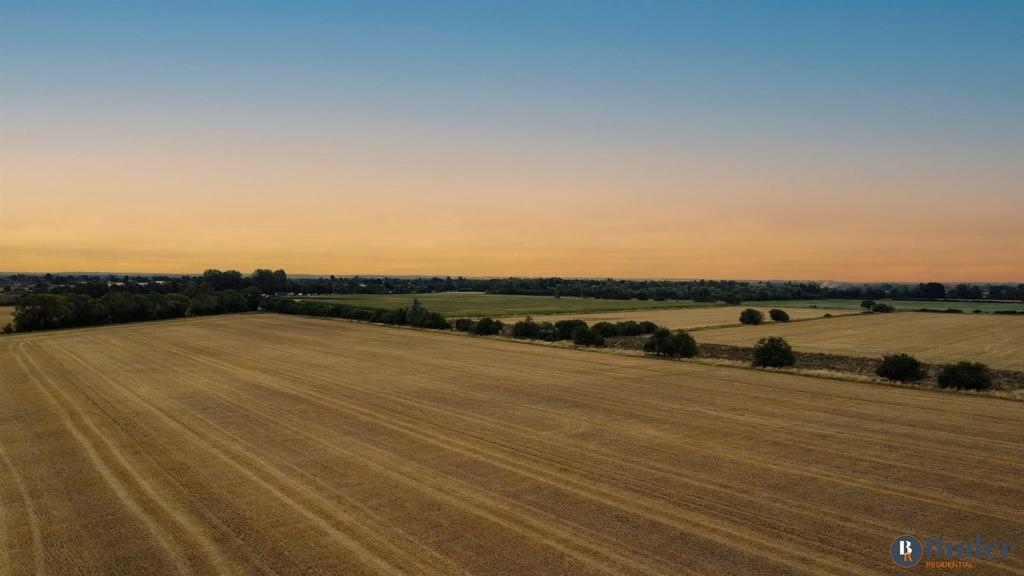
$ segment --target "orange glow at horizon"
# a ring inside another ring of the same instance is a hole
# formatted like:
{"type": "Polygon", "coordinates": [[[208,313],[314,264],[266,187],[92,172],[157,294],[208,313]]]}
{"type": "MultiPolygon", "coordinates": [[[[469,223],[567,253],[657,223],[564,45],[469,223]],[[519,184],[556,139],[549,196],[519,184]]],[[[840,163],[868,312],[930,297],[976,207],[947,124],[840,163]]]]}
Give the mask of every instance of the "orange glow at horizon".
{"type": "Polygon", "coordinates": [[[296,150],[234,144],[221,150],[196,142],[187,147],[173,142],[141,149],[110,142],[82,143],[78,151],[50,154],[27,147],[8,150],[0,186],[0,271],[52,272],[69,271],[198,273],[206,268],[250,270],[260,267],[282,267],[292,273],[351,274],[669,278],[824,279],[855,281],[971,281],[1016,282],[1024,280],[1024,238],[1019,225],[1021,199],[1007,192],[1004,203],[976,203],[960,197],[963,187],[985,183],[997,192],[1012,189],[1013,181],[945,173],[938,167],[930,178],[901,173],[901,163],[877,162],[874,179],[819,157],[814,171],[795,165],[746,164],[702,156],[699,163],[672,158],[640,158],[626,154],[608,163],[584,156],[526,153],[514,159],[481,149],[393,148],[386,153],[356,148],[296,150]]]}
{"type": "Polygon", "coordinates": [[[0,272],[197,273],[207,269],[283,268],[294,274],[529,276],[869,281],[1024,282],[1024,41],[1024,3],[762,2],[271,2],[240,6],[230,2],[170,3],[56,3],[15,0],[0,4],[0,272]]]}

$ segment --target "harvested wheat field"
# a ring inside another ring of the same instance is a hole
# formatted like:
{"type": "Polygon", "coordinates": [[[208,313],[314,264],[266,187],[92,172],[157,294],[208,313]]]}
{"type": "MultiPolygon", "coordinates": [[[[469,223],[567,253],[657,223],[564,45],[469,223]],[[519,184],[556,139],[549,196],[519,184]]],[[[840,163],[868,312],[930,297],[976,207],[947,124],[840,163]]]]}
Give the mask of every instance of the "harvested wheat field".
{"type": "MultiPolygon", "coordinates": [[[[0,574],[92,574],[874,574],[899,572],[889,556],[890,543],[901,533],[1018,541],[1023,532],[1024,402],[862,384],[302,317],[254,314],[9,336],[0,345],[0,574]]],[[[977,561],[975,573],[1022,574],[1024,565],[1019,554],[1009,560],[977,561]]]]}
{"type": "Polygon", "coordinates": [[[990,367],[1012,370],[1024,370],[1024,317],[1004,315],[901,312],[825,319],[796,323],[714,329],[701,331],[699,341],[740,346],[753,346],[762,336],[782,336],[798,351],[819,352],[871,357],[894,352],[909,353],[926,362],[939,363],[966,360],[987,363],[990,367]]]}
{"type": "MultiPolygon", "coordinates": [[[[723,306],[722,307],[659,309],[596,313],[588,314],[565,314],[534,316],[534,320],[554,322],[569,319],[580,319],[592,324],[598,322],[650,321],[674,329],[693,329],[714,326],[739,325],[739,314],[749,306],[723,306]]],[[[787,312],[792,320],[819,318],[827,314],[835,316],[860,313],[852,310],[830,309],[782,308],[787,312]]],[[[750,306],[761,311],[764,315],[764,322],[770,323],[769,308],[750,306]]],[[[521,321],[525,316],[518,316],[501,319],[505,322],[521,321]]]]}

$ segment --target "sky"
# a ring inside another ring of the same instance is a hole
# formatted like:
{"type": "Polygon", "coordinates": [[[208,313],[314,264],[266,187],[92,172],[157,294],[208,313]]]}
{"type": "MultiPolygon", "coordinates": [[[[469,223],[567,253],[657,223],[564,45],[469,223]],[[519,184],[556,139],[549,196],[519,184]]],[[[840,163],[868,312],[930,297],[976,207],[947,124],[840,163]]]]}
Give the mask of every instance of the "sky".
{"type": "Polygon", "coordinates": [[[322,2],[204,1],[145,2],[0,0],[0,271],[194,272],[212,269],[286,268],[290,273],[685,278],[1024,282],[1024,2],[949,1],[687,2],[620,1],[322,2]]]}

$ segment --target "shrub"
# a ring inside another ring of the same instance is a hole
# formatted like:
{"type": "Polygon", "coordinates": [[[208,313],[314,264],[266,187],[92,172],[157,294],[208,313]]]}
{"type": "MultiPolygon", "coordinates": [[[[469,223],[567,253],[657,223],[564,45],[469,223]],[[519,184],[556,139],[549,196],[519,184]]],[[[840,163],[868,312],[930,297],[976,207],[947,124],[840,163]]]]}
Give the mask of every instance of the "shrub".
{"type": "Polygon", "coordinates": [[[919,380],[923,378],[925,374],[920,362],[912,356],[902,353],[885,355],[876,368],[876,374],[884,378],[895,381],[906,382],[919,380]]]}
{"type": "Polygon", "coordinates": [[[654,322],[648,321],[643,321],[638,324],[641,329],[641,333],[646,334],[652,334],[659,328],[654,322]]]}
{"type": "Polygon", "coordinates": [[[557,340],[556,331],[554,325],[550,322],[543,322],[538,324],[536,339],[548,341],[553,341],[557,340]]]}
{"type": "Polygon", "coordinates": [[[453,326],[455,330],[463,332],[470,332],[474,330],[476,326],[476,322],[471,319],[467,318],[459,318],[454,321],[453,326]]]}
{"type": "Polygon", "coordinates": [[[953,308],[948,308],[944,311],[947,313],[963,313],[963,309],[953,308]]]}
{"type": "Polygon", "coordinates": [[[587,346],[593,346],[600,347],[604,345],[604,337],[592,328],[588,328],[585,324],[582,326],[577,326],[574,331],[572,337],[573,341],[576,345],[587,346]]]}
{"type": "Polygon", "coordinates": [[[878,313],[886,313],[893,312],[894,308],[884,303],[877,303],[872,306],[871,311],[878,313]]]}
{"type": "Polygon", "coordinates": [[[781,367],[792,366],[795,362],[795,356],[791,347],[782,337],[766,337],[760,339],[754,347],[753,352],[753,366],[760,367],[781,367]]]}
{"type": "Polygon", "coordinates": [[[439,313],[427,311],[416,317],[410,325],[423,328],[442,329],[446,330],[451,328],[451,325],[443,315],[439,313]]]}
{"type": "Polygon", "coordinates": [[[659,327],[645,343],[643,348],[646,353],[669,357],[694,357],[698,352],[698,346],[693,336],[683,331],[671,332],[666,328],[659,327]]]}
{"type": "Polygon", "coordinates": [[[504,327],[504,325],[501,321],[493,319],[489,317],[485,317],[478,320],[473,328],[473,333],[480,335],[491,335],[500,334],[504,327]]]}
{"type": "Polygon", "coordinates": [[[764,318],[763,313],[758,310],[750,308],[747,308],[740,313],[739,320],[742,324],[753,325],[757,325],[762,323],[764,318]]]}
{"type": "Polygon", "coordinates": [[[617,335],[622,336],[633,336],[642,334],[643,330],[637,322],[633,321],[627,321],[623,322],[617,322],[615,325],[617,335]]]}
{"type": "Polygon", "coordinates": [[[834,316],[830,313],[826,313],[823,317],[824,318],[831,318],[834,316]]]}
{"type": "Polygon", "coordinates": [[[512,337],[522,339],[536,339],[539,329],[539,324],[533,321],[531,316],[527,316],[527,318],[514,324],[512,328],[512,337]]]}
{"type": "Polygon", "coordinates": [[[871,300],[863,300],[860,305],[860,307],[870,310],[876,303],[875,301],[871,300]]]}
{"type": "Polygon", "coordinates": [[[955,364],[944,365],[938,376],[938,385],[942,388],[949,388],[973,390],[985,390],[992,387],[992,375],[987,366],[981,363],[962,361],[955,364]]]}
{"type": "Polygon", "coordinates": [[[582,320],[572,319],[570,320],[562,320],[555,322],[554,327],[555,327],[556,337],[559,340],[565,340],[572,339],[575,331],[578,327],[582,327],[586,328],[587,324],[582,320]]]}
{"type": "Polygon", "coordinates": [[[609,322],[599,322],[592,325],[590,329],[598,333],[603,337],[609,337],[617,335],[617,330],[615,325],[609,322]]]}
{"type": "Polygon", "coordinates": [[[776,322],[788,322],[790,319],[788,313],[783,310],[779,309],[772,309],[769,311],[769,315],[772,320],[776,322]]]}
{"type": "Polygon", "coordinates": [[[418,299],[414,298],[412,305],[405,310],[404,324],[416,327],[446,329],[450,329],[450,325],[443,315],[429,311],[418,299]]]}

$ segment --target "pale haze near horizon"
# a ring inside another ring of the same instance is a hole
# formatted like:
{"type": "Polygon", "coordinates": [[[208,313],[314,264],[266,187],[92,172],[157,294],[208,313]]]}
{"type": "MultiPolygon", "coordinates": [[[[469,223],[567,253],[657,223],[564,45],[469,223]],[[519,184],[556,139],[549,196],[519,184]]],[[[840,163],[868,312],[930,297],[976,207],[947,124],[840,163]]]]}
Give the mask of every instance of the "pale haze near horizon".
{"type": "Polygon", "coordinates": [[[1024,4],[1007,2],[805,3],[399,3],[46,4],[3,1],[0,9],[0,271],[199,272],[206,268],[282,267],[291,272],[325,274],[825,279],[857,281],[1024,281],[1024,40],[1024,4]]]}

